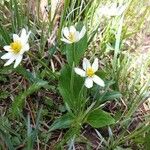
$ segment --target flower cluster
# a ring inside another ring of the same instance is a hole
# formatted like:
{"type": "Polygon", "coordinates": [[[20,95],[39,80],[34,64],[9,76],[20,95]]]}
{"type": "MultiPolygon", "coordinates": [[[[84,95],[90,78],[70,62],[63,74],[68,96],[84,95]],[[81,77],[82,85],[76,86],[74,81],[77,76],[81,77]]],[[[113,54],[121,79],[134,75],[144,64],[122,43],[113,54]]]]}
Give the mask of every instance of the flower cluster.
{"type": "MultiPolygon", "coordinates": [[[[83,77],[87,78],[85,79],[85,83],[84,83],[87,88],[89,88],[93,87],[93,82],[94,82],[98,85],[102,86],[103,87],[105,86],[104,82],[101,78],[96,75],[95,74],[95,73],[98,69],[98,59],[96,58],[93,63],[92,66],[89,61],[89,59],[88,61],[85,57],[83,60],[83,70],[79,68],[74,68],[75,72],[82,77],[83,77]]],[[[86,32],[86,30],[85,26],[83,26],[80,32],[76,30],[77,29],[73,26],[68,27],[70,28],[67,27],[63,28],[62,32],[62,36],[63,38],[61,40],[68,44],[74,43],[79,41],[79,40],[83,38],[86,32]]]]}
{"type": "MultiPolygon", "coordinates": [[[[4,46],[4,50],[8,52],[2,56],[1,59],[5,59],[9,60],[3,65],[6,66],[7,66],[11,64],[15,61],[14,66],[15,69],[20,63],[23,57],[23,54],[27,51],[29,50],[29,44],[28,42],[29,36],[31,32],[28,32],[23,28],[21,32],[20,36],[16,34],[13,34],[13,42],[8,45],[4,46]]],[[[85,57],[83,60],[83,70],[79,68],[75,67],[74,69],[75,73],[81,76],[81,77],[85,77],[85,83],[84,83],[87,88],[91,88],[93,86],[93,82],[97,83],[96,84],[101,86],[104,87],[105,85],[103,80],[94,73],[98,70],[98,60],[96,57],[92,65],[91,64],[85,57]]],[[[68,44],[76,43],[77,42],[85,36],[86,30],[85,26],[83,26],[80,32],[76,30],[77,29],[73,26],[63,28],[62,31],[62,36],[61,40],[68,44]]]]}

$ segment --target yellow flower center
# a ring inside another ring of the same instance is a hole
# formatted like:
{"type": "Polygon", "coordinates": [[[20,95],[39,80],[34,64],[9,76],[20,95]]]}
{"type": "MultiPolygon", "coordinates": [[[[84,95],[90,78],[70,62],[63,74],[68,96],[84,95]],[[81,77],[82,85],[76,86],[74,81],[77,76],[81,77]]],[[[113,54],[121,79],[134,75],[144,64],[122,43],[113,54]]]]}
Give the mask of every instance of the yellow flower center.
{"type": "Polygon", "coordinates": [[[71,42],[74,42],[75,40],[75,33],[71,32],[70,31],[68,38],[71,42]]]}
{"type": "Polygon", "coordinates": [[[16,41],[12,43],[11,42],[10,46],[13,52],[17,54],[18,53],[19,53],[22,47],[22,45],[20,41],[16,41]]]}
{"type": "Polygon", "coordinates": [[[94,75],[94,71],[92,67],[88,68],[87,67],[86,73],[88,77],[92,77],[94,75]]]}

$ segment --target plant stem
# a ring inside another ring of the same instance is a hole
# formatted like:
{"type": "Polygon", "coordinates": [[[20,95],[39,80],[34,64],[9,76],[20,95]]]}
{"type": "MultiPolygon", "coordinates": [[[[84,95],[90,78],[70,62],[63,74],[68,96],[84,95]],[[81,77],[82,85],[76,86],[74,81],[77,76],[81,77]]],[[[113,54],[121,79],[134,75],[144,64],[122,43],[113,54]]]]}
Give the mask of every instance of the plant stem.
{"type": "Polygon", "coordinates": [[[76,65],[76,58],[75,55],[76,57],[75,52],[75,43],[73,43],[73,59],[75,67],[76,65]]]}

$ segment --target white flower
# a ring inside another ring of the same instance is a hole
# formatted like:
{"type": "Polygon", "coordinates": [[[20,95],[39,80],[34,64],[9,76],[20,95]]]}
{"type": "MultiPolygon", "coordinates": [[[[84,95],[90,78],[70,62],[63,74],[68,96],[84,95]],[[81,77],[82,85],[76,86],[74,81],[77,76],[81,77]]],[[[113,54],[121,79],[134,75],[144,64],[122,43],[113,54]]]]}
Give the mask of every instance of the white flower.
{"type": "Polygon", "coordinates": [[[126,7],[125,5],[117,6],[117,3],[112,3],[114,4],[102,6],[100,9],[99,14],[103,15],[107,17],[119,16],[125,11],[126,7]]]}
{"type": "Polygon", "coordinates": [[[91,88],[93,86],[93,82],[94,82],[99,85],[103,87],[105,86],[104,82],[101,78],[96,75],[95,74],[95,73],[98,69],[98,60],[96,57],[92,65],[90,64],[89,59],[88,61],[85,57],[83,60],[83,70],[79,68],[74,68],[75,72],[82,77],[86,77],[85,82],[86,83],[84,83],[87,88],[91,88]]]}
{"type": "Polygon", "coordinates": [[[85,36],[86,30],[85,26],[83,26],[81,31],[80,32],[76,30],[77,29],[73,26],[69,26],[71,27],[66,27],[62,29],[62,36],[61,40],[68,44],[74,43],[77,42],[82,38],[83,38],[84,34],[85,36]]]}
{"type": "Polygon", "coordinates": [[[24,52],[29,50],[29,48],[28,39],[31,32],[27,33],[25,29],[23,28],[21,32],[20,38],[17,34],[13,34],[13,42],[9,45],[7,45],[3,47],[5,51],[9,52],[5,54],[0,58],[3,59],[8,59],[8,61],[3,65],[6,66],[7,66],[11,64],[15,61],[14,68],[16,68],[20,63],[23,57],[23,54],[24,52]]]}

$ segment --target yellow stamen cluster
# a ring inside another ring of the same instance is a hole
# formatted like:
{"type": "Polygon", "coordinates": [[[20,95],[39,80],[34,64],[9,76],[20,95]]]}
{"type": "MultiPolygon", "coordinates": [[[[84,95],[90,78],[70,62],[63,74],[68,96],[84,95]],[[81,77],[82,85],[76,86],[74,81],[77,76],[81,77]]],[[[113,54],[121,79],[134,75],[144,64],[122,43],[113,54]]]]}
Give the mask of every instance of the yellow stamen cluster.
{"type": "Polygon", "coordinates": [[[70,32],[68,37],[71,42],[74,42],[75,40],[75,33],[71,32],[70,32]]]}
{"type": "Polygon", "coordinates": [[[20,41],[16,41],[12,43],[11,42],[10,46],[12,50],[15,54],[19,53],[22,47],[22,45],[20,41]]]}
{"type": "Polygon", "coordinates": [[[88,77],[92,77],[94,75],[94,71],[92,67],[88,68],[87,67],[86,74],[88,77]]]}

